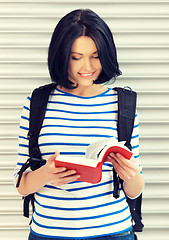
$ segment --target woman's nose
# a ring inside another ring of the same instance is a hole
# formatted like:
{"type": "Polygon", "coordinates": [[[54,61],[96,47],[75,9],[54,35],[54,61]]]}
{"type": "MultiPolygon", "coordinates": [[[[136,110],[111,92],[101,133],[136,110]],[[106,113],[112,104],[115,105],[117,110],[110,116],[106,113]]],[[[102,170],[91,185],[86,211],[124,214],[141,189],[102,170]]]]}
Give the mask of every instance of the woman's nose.
{"type": "Polygon", "coordinates": [[[89,59],[85,59],[84,62],[84,70],[87,71],[91,71],[93,66],[92,65],[92,61],[89,59]]]}

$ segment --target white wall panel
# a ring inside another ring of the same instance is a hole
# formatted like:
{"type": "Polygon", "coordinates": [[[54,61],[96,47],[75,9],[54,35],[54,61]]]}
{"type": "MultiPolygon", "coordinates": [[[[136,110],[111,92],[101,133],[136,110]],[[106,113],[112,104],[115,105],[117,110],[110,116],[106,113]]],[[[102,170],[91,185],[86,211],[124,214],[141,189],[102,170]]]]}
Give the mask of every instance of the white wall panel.
{"type": "MultiPolygon", "coordinates": [[[[113,28],[112,30],[117,44],[117,48],[121,47],[130,46],[131,48],[136,47],[136,48],[143,47],[141,48],[147,47],[151,47],[149,48],[155,47],[163,49],[163,47],[168,46],[169,42],[169,30],[154,30],[154,31],[150,29],[147,31],[143,29],[144,30],[138,30],[136,29],[133,31],[125,29],[123,30],[117,29],[116,32],[113,28]]],[[[20,31],[22,30],[14,31],[10,30],[8,31],[5,27],[4,31],[0,30],[0,41],[1,47],[10,46],[20,47],[24,46],[31,47],[47,47],[48,44],[50,39],[51,34],[50,29],[46,30],[41,30],[33,31],[33,29],[29,31],[20,31]]]]}
{"type": "MultiPolygon", "coordinates": [[[[120,62],[129,61],[133,61],[133,59],[137,59],[139,55],[139,61],[144,61],[151,62],[158,61],[156,62],[164,61],[168,61],[169,51],[169,47],[167,46],[160,47],[156,46],[151,46],[153,47],[147,46],[121,46],[117,47],[117,48],[119,56],[119,60],[120,62]]],[[[47,48],[46,46],[42,47],[34,46],[25,46],[21,47],[13,46],[7,46],[5,47],[0,47],[0,61],[8,61],[9,59],[12,61],[43,61],[48,58],[47,57],[47,48]]],[[[37,40],[40,41],[40,39],[37,40]]]]}
{"type": "Polygon", "coordinates": [[[47,66],[47,54],[48,46],[52,32],[56,24],[62,16],[74,9],[81,8],[89,8],[97,12],[107,23],[110,27],[113,33],[117,48],[119,62],[123,75],[117,79],[116,85],[120,86],[124,86],[128,85],[138,92],[138,111],[140,123],[140,156],[142,163],[146,184],[143,196],[143,220],[145,225],[144,232],[139,234],[139,240],[169,240],[169,0],[162,1],[156,0],[118,0],[87,0],[83,1],[75,0],[16,0],[6,1],[0,0],[0,240],[26,240],[29,229],[29,220],[22,218],[22,199],[14,187],[12,180],[13,170],[17,160],[17,139],[19,127],[19,120],[23,104],[27,95],[37,86],[50,82],[47,66]]]}

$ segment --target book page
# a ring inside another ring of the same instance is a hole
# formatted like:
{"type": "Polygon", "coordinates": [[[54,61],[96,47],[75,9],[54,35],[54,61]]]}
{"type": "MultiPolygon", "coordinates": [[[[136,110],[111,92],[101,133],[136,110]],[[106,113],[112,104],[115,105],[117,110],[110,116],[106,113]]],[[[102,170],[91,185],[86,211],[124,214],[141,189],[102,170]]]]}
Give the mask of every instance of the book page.
{"type": "Polygon", "coordinates": [[[98,160],[96,159],[92,159],[84,157],[70,156],[58,155],[60,156],[57,156],[56,160],[63,162],[66,162],[74,164],[83,165],[87,166],[96,167],[98,163],[98,160]]]}
{"type": "Polygon", "coordinates": [[[84,157],[76,156],[71,156],[59,155],[56,159],[56,161],[59,161],[65,163],[70,163],[80,165],[88,166],[93,167],[97,167],[97,166],[99,162],[103,162],[107,155],[111,152],[118,152],[120,153],[128,159],[130,159],[132,155],[132,152],[128,150],[129,149],[125,146],[124,145],[125,142],[118,142],[115,137],[110,138],[112,139],[108,139],[106,138],[96,141],[88,146],[84,157]]]}
{"type": "Polygon", "coordinates": [[[113,137],[111,138],[106,138],[96,141],[88,146],[86,150],[86,158],[98,159],[98,156],[101,151],[108,145],[110,146],[119,145],[119,142],[115,139],[117,138],[113,137]]]}
{"type": "Polygon", "coordinates": [[[98,162],[104,161],[105,156],[106,157],[105,153],[107,153],[107,155],[111,152],[117,153],[118,152],[122,154],[122,155],[128,159],[132,156],[132,152],[124,145],[126,141],[120,142],[119,143],[115,137],[113,137],[108,139],[107,138],[97,141],[88,146],[88,147],[86,151],[86,158],[97,159],[100,161],[98,162]]]}

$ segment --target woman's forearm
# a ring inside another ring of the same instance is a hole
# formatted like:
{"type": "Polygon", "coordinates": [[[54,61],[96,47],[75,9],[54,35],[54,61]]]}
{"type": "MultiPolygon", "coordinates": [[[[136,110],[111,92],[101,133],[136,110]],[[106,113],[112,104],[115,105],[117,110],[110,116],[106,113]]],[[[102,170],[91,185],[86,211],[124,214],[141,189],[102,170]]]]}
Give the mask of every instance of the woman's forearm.
{"type": "Polygon", "coordinates": [[[44,166],[42,166],[42,167],[34,171],[30,172],[24,172],[21,179],[19,187],[17,189],[20,194],[24,196],[29,194],[34,193],[41,189],[48,181],[48,180],[45,174],[44,170],[44,166]]]}
{"type": "Polygon", "coordinates": [[[59,154],[58,150],[54,155],[50,156],[46,164],[40,168],[34,171],[30,172],[24,172],[21,179],[19,187],[17,188],[19,193],[24,196],[39,191],[42,187],[48,183],[52,184],[54,186],[58,186],[66,184],[77,180],[80,176],[80,175],[75,173],[77,172],[73,170],[67,170],[63,167],[55,167],[54,161],[55,159],[59,154]]]}
{"type": "Polygon", "coordinates": [[[144,186],[144,179],[141,173],[139,171],[133,178],[129,179],[123,181],[123,188],[125,193],[128,197],[133,198],[137,197],[143,190],[144,186]]]}

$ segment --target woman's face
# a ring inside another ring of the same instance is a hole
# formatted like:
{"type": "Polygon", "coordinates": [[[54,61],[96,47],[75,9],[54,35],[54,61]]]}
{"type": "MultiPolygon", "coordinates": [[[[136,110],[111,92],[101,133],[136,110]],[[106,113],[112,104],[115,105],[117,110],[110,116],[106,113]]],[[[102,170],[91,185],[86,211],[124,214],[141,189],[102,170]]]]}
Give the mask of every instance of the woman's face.
{"type": "Polygon", "coordinates": [[[102,67],[100,61],[98,57],[98,54],[96,46],[93,40],[89,37],[85,36],[81,36],[75,40],[72,46],[71,51],[69,65],[68,70],[68,74],[69,80],[76,84],[80,87],[81,86],[90,86],[93,84],[93,80],[96,80],[100,74],[102,70],[102,67]]]}

